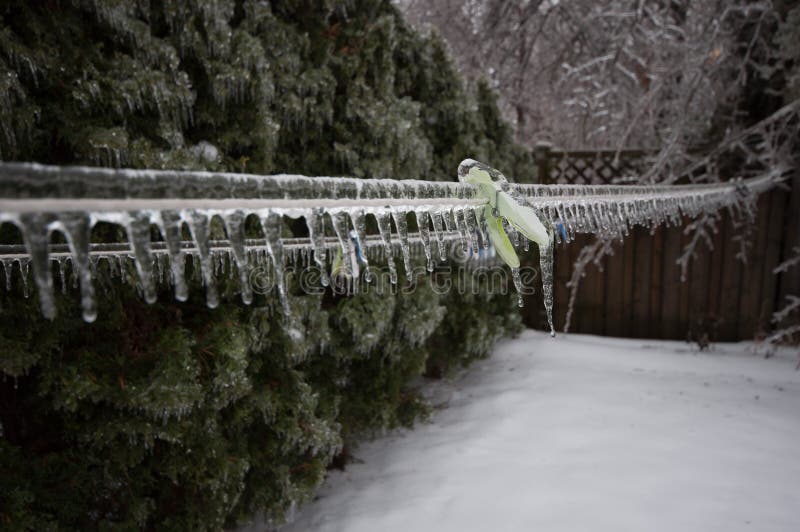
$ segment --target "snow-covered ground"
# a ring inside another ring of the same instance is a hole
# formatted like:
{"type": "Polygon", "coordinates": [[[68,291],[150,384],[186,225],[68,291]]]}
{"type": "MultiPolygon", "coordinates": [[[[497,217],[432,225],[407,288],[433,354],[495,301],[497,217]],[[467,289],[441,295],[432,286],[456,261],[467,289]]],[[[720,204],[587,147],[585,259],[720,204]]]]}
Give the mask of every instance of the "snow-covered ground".
{"type": "Polygon", "coordinates": [[[454,381],[439,386],[436,400],[443,402],[429,423],[361,445],[354,454],[360,462],[349,465],[345,472],[333,472],[314,502],[301,509],[292,525],[282,532],[317,531],[437,531],[739,531],[800,531],[800,372],[795,371],[796,359],[789,355],[765,360],[750,353],[745,344],[719,344],[711,353],[697,353],[685,343],[611,339],[567,334],[551,339],[544,333],[526,331],[520,338],[501,343],[490,359],[480,362],[454,381]]]}

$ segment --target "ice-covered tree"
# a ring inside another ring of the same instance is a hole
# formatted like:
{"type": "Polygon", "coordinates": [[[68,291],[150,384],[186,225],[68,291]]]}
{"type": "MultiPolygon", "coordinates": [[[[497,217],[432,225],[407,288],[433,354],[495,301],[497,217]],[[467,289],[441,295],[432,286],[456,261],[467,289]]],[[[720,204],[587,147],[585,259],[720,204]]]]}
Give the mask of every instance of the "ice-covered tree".
{"type": "MultiPolygon", "coordinates": [[[[58,318],[44,320],[18,274],[0,300],[0,529],[157,528],[191,530],[218,529],[261,509],[278,523],[291,505],[309,498],[333,458],[362,433],[412,421],[426,409],[410,382],[415,377],[485,355],[496,338],[520,326],[512,298],[479,289],[478,295],[439,294],[421,281],[413,292],[377,287],[353,296],[305,295],[292,285],[288,321],[275,294],[260,295],[246,307],[222,279],[220,307],[207,309],[200,280],[192,282],[187,303],[174,303],[168,289],[150,306],[136,295],[136,273],[128,270],[125,285],[101,269],[97,276],[98,319],[91,325],[81,320],[77,292],[69,282],[57,297],[58,318]]],[[[0,158],[47,163],[455,180],[458,161],[468,156],[486,158],[524,178],[531,167],[528,152],[515,144],[487,86],[466,90],[437,37],[416,34],[388,1],[126,0],[68,0],[54,3],[11,0],[0,5],[0,158]]],[[[0,230],[2,244],[19,243],[19,234],[6,224],[0,230]]],[[[94,236],[111,241],[120,235],[100,226],[94,236]]]]}

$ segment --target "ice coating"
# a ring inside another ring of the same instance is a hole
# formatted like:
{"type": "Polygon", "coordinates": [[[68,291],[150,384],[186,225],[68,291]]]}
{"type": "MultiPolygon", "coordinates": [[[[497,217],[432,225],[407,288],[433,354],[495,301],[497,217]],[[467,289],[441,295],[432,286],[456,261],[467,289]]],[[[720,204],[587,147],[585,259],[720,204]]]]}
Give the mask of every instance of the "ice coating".
{"type": "MultiPolygon", "coordinates": [[[[97,314],[93,282],[98,260],[107,261],[112,274],[118,273],[123,282],[135,282],[148,303],[156,301],[158,283],[171,283],[175,298],[182,301],[189,297],[184,263],[187,254],[194,263],[193,273],[205,283],[207,303],[212,307],[220,303],[215,280],[222,275],[238,276],[242,301],[253,301],[247,270],[271,262],[285,311],[289,308],[283,273],[285,260],[313,260],[322,272],[321,284],[327,284],[327,259],[332,251],[354,245],[347,229],[352,225],[363,259],[372,256],[387,260],[393,283],[398,281],[393,257],[400,252],[408,275],[413,257],[424,255],[429,271],[433,266],[431,240],[436,242],[439,259],[445,260],[450,243],[457,242],[464,250],[470,240],[474,249],[485,240],[483,223],[475,212],[487,205],[471,184],[279,175],[275,176],[48,166],[20,163],[0,163],[0,222],[9,222],[20,228],[25,248],[0,254],[9,290],[14,273],[17,269],[25,297],[29,295],[28,279],[31,274],[44,317],[56,316],[52,261],[56,261],[62,291],[68,286],[68,274],[80,288],[84,319],[91,322],[97,314]],[[93,225],[101,221],[125,227],[127,243],[101,244],[89,242],[93,225]],[[281,239],[282,217],[305,218],[310,237],[281,239]],[[259,218],[266,238],[245,239],[244,220],[252,214],[259,218]],[[227,241],[210,241],[210,221],[215,215],[223,220],[227,241]],[[406,221],[406,214],[414,211],[419,232],[409,233],[406,221]],[[376,217],[378,235],[367,234],[366,216],[376,217]],[[68,244],[50,244],[52,231],[63,232],[68,244]],[[325,234],[325,216],[334,220],[335,239],[325,234]],[[183,241],[181,226],[187,223],[193,241],[183,241]],[[162,240],[151,241],[151,226],[156,225],[162,240]],[[392,236],[392,216],[398,232],[392,236]]],[[[524,185],[502,182],[502,189],[532,208],[557,241],[572,240],[577,233],[594,233],[604,237],[623,237],[634,225],[678,224],[683,216],[696,217],[725,208],[752,215],[758,193],[773,187],[775,179],[760,178],[707,185],[668,186],[664,185],[524,185]]],[[[553,237],[540,255],[543,260],[552,256],[553,237]]],[[[552,276],[552,264],[541,263],[543,282],[548,270],[552,276]]],[[[515,242],[527,247],[528,241],[509,231],[515,242]]],[[[552,295],[544,301],[552,312],[552,295]]]]}

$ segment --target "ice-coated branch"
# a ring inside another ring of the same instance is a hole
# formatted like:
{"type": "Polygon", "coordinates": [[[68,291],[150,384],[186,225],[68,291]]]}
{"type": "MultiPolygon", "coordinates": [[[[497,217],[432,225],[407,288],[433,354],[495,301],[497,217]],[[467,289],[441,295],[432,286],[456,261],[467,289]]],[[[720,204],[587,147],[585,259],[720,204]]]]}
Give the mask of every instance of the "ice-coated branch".
{"type": "Polygon", "coordinates": [[[689,241],[684,247],[681,256],[675,261],[681,267],[681,281],[686,281],[687,277],[688,267],[691,260],[697,256],[697,246],[701,241],[705,242],[709,250],[713,250],[713,234],[717,233],[717,223],[719,220],[719,216],[717,212],[706,214],[688,224],[683,231],[684,235],[691,235],[689,241]]]}
{"type": "Polygon", "coordinates": [[[601,259],[607,255],[613,255],[613,245],[614,241],[610,239],[599,238],[591,244],[582,248],[573,266],[571,277],[567,283],[570,293],[564,328],[564,333],[568,332],[570,327],[579,285],[586,273],[586,269],[589,264],[593,263],[599,268],[601,259]]]}
{"type": "Polygon", "coordinates": [[[800,246],[794,246],[793,251],[794,255],[780,263],[780,264],[773,269],[773,273],[777,274],[780,273],[786,272],[790,269],[800,264],[800,246]]]}
{"type": "Polygon", "coordinates": [[[781,323],[786,319],[796,310],[800,309],[800,297],[793,295],[787,295],[786,298],[788,302],[779,310],[774,313],[772,319],[773,323],[781,323]]]}

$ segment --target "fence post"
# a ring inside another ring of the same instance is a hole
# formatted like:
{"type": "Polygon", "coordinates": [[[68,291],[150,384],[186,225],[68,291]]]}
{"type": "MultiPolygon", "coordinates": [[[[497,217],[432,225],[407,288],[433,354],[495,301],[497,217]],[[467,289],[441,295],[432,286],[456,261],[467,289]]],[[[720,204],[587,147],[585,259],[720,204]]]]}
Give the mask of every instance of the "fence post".
{"type": "Polygon", "coordinates": [[[540,184],[550,184],[551,180],[550,175],[550,153],[552,149],[552,145],[547,142],[538,142],[535,146],[533,151],[537,169],[537,182],[540,184]]]}

